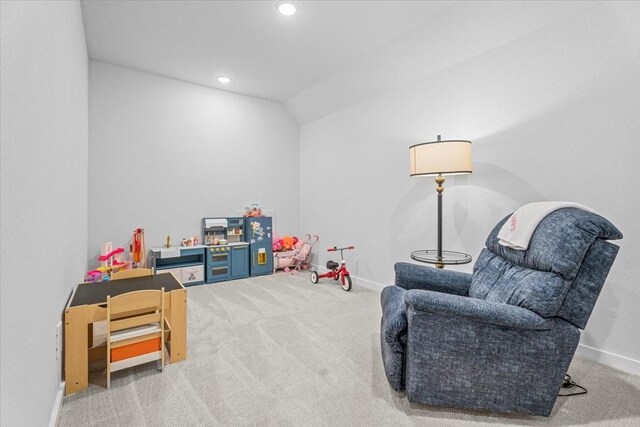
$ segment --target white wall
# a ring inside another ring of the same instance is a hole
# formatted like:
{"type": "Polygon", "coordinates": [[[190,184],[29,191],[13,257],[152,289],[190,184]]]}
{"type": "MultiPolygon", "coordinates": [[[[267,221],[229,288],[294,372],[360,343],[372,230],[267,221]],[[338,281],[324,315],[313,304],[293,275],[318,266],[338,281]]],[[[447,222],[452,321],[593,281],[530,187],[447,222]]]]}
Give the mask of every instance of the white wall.
{"type": "Polygon", "coordinates": [[[241,216],[245,206],[255,202],[260,204],[274,219],[281,234],[298,233],[299,188],[298,183],[298,126],[281,104],[231,93],[90,60],[89,155],[89,235],[88,256],[90,267],[96,265],[100,242],[111,241],[117,246],[128,245],[135,227],[144,227],[147,247],[164,245],[166,235],[170,235],[175,245],[185,237],[201,234],[201,218],[208,216],[241,216]]]}
{"type": "Polygon", "coordinates": [[[2,346],[1,351],[1,426],[41,426],[48,425],[55,400],[59,405],[61,361],[56,360],[56,325],[62,318],[67,299],[74,285],[82,281],[87,241],[88,63],[80,6],[78,2],[9,2],[1,1],[1,177],[0,302],[2,346]]]}
{"type": "MultiPolygon", "coordinates": [[[[504,216],[526,202],[545,200],[571,200],[589,205],[611,220],[625,235],[620,252],[581,342],[598,350],[590,355],[614,354],[606,362],[640,374],[640,338],[638,334],[640,294],[639,282],[640,224],[638,218],[640,179],[635,167],[640,155],[640,29],[640,6],[632,2],[589,4],[561,17],[548,13],[545,23],[523,33],[493,40],[500,30],[527,21],[532,12],[517,2],[486,3],[472,14],[457,6],[424,24],[443,29],[434,44],[427,31],[394,40],[394,48],[401,52],[386,75],[375,77],[394,82],[394,71],[416,63],[415,55],[430,56],[433,45],[466,46],[457,38],[475,39],[483,48],[422,74],[425,70],[415,67],[414,78],[403,74],[399,85],[381,84],[381,90],[344,108],[301,127],[300,227],[320,234],[324,246],[354,244],[357,249],[347,257],[360,284],[393,284],[393,263],[409,260],[410,251],[436,247],[436,191],[432,179],[409,178],[408,147],[413,144],[433,140],[441,133],[444,139],[470,139],[474,143],[474,174],[447,178],[444,195],[444,248],[478,255],[490,230],[504,216]],[[415,38],[424,33],[423,44],[415,38]]],[[[357,62],[341,74],[340,85],[357,88],[367,69],[357,62]]],[[[387,46],[362,61],[373,64],[390,55],[387,46]]],[[[330,257],[322,250],[316,262],[321,265],[330,257]]],[[[454,269],[471,271],[471,264],[454,269]]],[[[315,114],[310,108],[302,117],[315,114]]],[[[540,8],[556,7],[545,3],[540,8]]]]}

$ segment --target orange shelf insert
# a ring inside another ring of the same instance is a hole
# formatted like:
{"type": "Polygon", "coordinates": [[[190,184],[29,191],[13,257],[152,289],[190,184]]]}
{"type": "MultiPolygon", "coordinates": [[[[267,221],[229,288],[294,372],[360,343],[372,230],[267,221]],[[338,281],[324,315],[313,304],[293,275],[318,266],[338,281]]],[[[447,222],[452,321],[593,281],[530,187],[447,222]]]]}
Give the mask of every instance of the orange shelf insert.
{"type": "Polygon", "coordinates": [[[115,362],[137,356],[161,350],[161,338],[154,338],[149,340],[143,341],[138,343],[132,344],[117,348],[111,350],[111,362],[115,362]]]}

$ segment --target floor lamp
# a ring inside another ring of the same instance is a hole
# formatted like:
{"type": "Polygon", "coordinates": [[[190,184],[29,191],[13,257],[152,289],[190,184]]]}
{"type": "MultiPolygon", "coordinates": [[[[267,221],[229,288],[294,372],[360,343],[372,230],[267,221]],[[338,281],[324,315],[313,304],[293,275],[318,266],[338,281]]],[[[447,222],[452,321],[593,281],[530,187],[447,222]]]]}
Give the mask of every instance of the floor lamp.
{"type": "Polygon", "coordinates": [[[437,238],[437,250],[423,250],[413,252],[411,256],[415,260],[434,264],[439,268],[443,268],[447,264],[463,264],[471,261],[471,256],[459,252],[443,251],[442,246],[442,201],[445,179],[444,175],[455,175],[472,173],[472,145],[470,141],[464,140],[442,140],[439,134],[436,141],[421,143],[410,147],[410,176],[436,176],[435,180],[436,184],[438,213],[437,238]]]}

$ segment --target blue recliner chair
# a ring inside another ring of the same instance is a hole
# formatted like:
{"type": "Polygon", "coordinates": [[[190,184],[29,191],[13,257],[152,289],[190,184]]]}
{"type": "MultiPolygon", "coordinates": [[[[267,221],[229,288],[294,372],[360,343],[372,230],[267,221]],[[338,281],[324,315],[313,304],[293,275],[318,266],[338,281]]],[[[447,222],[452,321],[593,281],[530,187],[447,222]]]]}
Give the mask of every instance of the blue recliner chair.
{"type": "Polygon", "coordinates": [[[549,416],[580,338],[580,329],[584,329],[619,248],[605,240],[622,238],[620,231],[605,218],[583,210],[564,208],[551,213],[539,223],[525,252],[498,245],[497,234],[508,216],[496,226],[489,236],[471,274],[406,263],[396,263],[395,286],[384,287],[381,297],[382,308],[381,343],[383,362],[387,378],[395,391],[406,391],[409,400],[429,404],[549,416]]]}

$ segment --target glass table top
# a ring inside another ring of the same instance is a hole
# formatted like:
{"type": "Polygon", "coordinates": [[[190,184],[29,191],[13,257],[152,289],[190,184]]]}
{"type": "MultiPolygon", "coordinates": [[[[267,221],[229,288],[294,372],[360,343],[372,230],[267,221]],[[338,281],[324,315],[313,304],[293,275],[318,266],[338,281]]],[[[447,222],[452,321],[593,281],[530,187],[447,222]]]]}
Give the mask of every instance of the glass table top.
{"type": "Polygon", "coordinates": [[[411,252],[411,258],[416,261],[433,264],[454,265],[465,264],[471,262],[472,258],[470,255],[461,252],[447,251],[443,250],[440,258],[437,250],[419,250],[411,252]]]}

